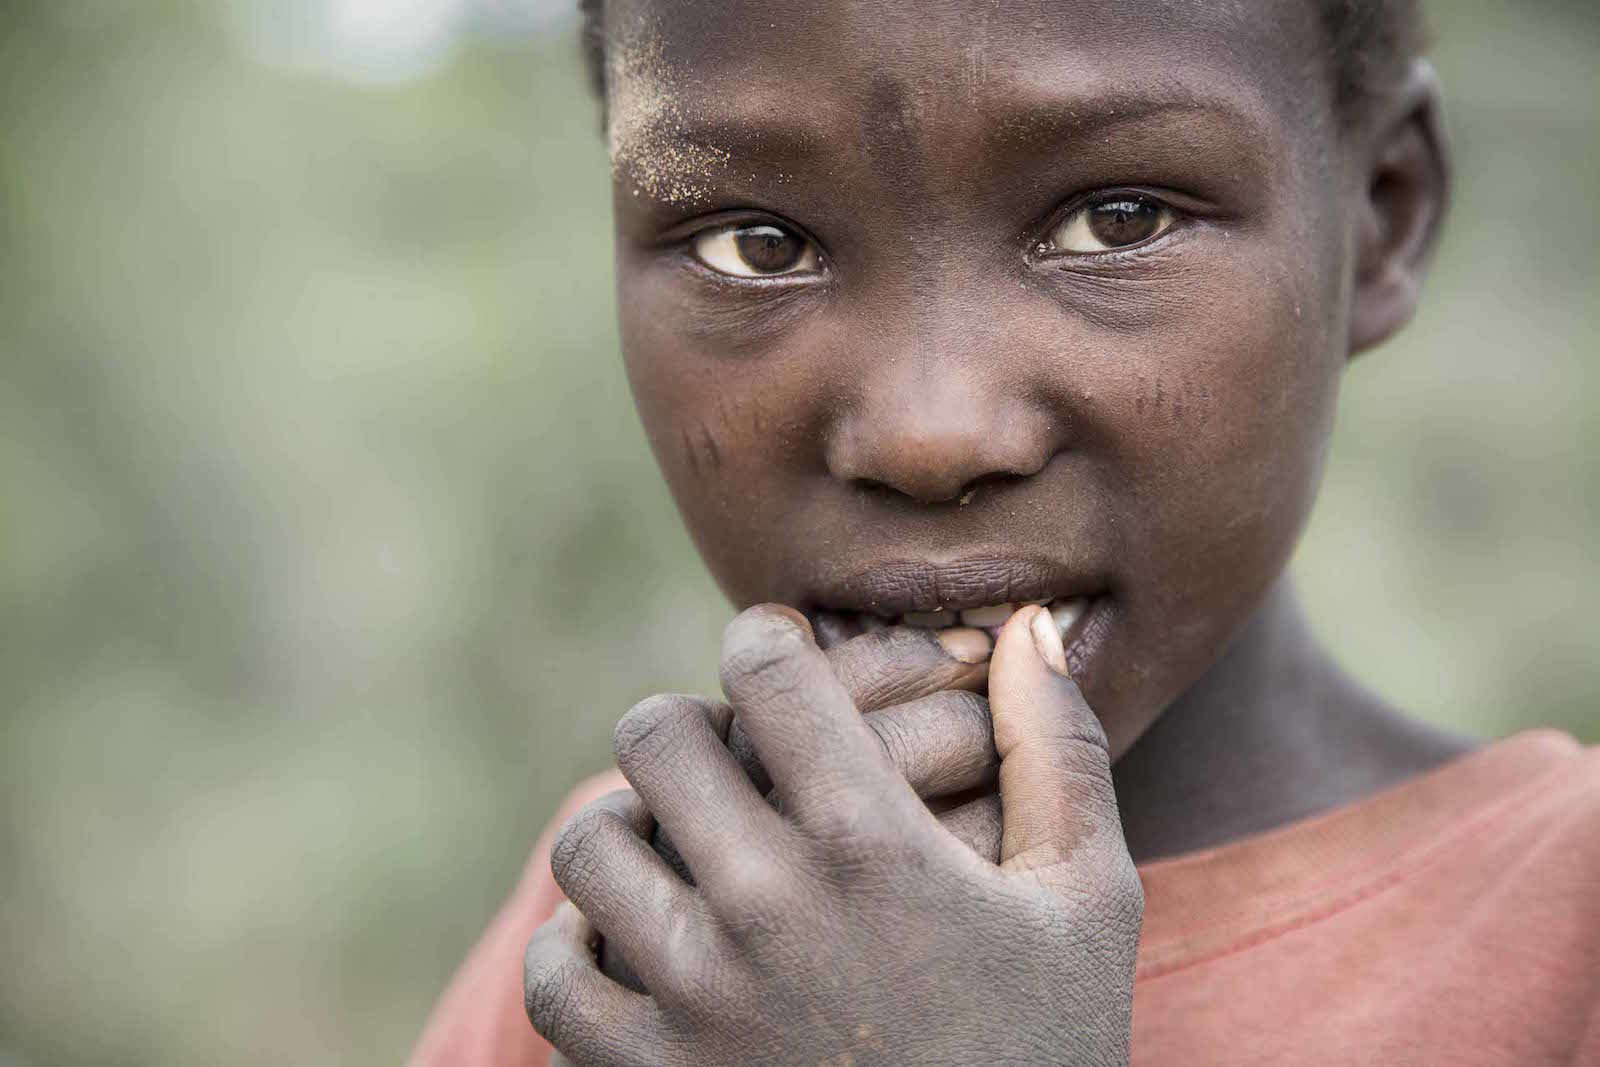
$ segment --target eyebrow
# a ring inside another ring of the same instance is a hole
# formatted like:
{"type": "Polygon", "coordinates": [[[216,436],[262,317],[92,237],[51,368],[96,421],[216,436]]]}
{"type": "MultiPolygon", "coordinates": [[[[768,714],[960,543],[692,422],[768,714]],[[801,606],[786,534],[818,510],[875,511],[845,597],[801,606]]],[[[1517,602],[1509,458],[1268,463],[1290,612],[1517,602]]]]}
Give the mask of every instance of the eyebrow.
{"type": "Polygon", "coordinates": [[[1262,119],[1231,101],[1180,90],[1170,90],[1155,94],[1118,90],[1105,94],[1067,96],[1051,95],[1034,98],[1030,103],[1008,108],[1004,116],[993,125],[992,140],[1021,142],[1085,140],[1120,126],[1140,123],[1172,115],[1205,116],[1258,131],[1263,127],[1262,119]]]}
{"type": "MultiPolygon", "coordinates": [[[[994,146],[1028,147],[1037,144],[1087,140],[1117,127],[1173,115],[1207,116],[1254,131],[1262,128],[1262,119],[1230,101],[1169,87],[1154,93],[1119,88],[1108,92],[1052,93],[1025,94],[1028,100],[1008,103],[985,127],[985,141],[994,146]]],[[[786,109],[751,103],[747,97],[737,106],[714,116],[702,113],[677,116],[670,132],[673,141],[743,163],[787,164],[816,159],[836,152],[838,143],[848,144],[853,153],[858,143],[862,119],[860,110],[835,108],[833,117],[815,121],[820,102],[808,114],[791,107],[786,109]]]]}

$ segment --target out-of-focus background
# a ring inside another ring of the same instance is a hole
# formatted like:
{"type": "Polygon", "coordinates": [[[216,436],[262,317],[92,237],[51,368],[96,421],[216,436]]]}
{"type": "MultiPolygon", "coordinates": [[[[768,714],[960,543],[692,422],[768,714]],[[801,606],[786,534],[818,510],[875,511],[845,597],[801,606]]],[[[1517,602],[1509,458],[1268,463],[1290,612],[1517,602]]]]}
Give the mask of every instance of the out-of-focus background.
{"type": "MultiPolygon", "coordinates": [[[[691,551],[632,418],[612,322],[605,158],[566,0],[44,0],[0,5],[0,942],[0,1065],[383,1064],[401,1060],[436,994],[509,887],[556,800],[579,776],[606,766],[613,721],[648,691],[711,688],[718,632],[728,613],[691,551]]],[[[1326,490],[1296,567],[1320,628],[1355,670],[1419,715],[1493,736],[1547,722],[1600,742],[1600,224],[1600,17],[1589,0],[1434,4],[1459,169],[1459,198],[1424,313],[1403,339],[1353,366],[1326,490]]]]}

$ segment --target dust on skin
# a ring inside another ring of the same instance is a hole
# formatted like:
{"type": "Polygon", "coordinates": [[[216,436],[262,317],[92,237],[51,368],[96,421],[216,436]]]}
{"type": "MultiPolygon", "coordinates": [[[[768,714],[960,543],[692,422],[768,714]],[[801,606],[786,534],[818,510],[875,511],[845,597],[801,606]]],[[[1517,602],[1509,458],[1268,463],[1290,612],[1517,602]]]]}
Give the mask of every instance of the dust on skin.
{"type": "Polygon", "coordinates": [[[699,203],[709,199],[713,177],[731,161],[729,151],[688,138],[684,127],[689,116],[680,91],[681,75],[663,57],[658,35],[634,33],[607,43],[608,141],[613,179],[630,181],[634,196],[644,195],[669,204],[699,203]]]}

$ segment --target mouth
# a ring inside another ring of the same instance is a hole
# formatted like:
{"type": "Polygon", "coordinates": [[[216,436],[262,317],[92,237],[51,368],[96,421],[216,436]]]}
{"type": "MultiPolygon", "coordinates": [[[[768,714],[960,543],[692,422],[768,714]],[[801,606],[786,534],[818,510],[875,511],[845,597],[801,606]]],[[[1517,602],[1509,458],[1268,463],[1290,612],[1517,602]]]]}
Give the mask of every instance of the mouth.
{"type": "Polygon", "coordinates": [[[815,622],[828,615],[837,626],[827,628],[846,636],[898,625],[941,631],[959,627],[983,630],[993,638],[1014,612],[1032,604],[1047,608],[1060,631],[1075,676],[1085,669],[1106,628],[1108,593],[1104,581],[1049,561],[968,559],[944,564],[896,561],[857,571],[829,584],[812,599],[807,614],[815,622]]]}

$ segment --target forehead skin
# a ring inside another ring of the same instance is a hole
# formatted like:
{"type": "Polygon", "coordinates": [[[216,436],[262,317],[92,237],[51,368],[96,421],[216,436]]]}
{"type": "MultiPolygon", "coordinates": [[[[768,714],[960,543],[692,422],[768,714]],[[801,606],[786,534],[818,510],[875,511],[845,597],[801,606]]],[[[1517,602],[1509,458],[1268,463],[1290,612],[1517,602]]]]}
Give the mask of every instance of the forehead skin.
{"type": "Polygon", "coordinates": [[[759,0],[610,0],[606,20],[611,145],[618,176],[637,167],[635,181],[673,201],[703,199],[709,184],[746,157],[773,161],[791,155],[832,155],[838,163],[862,159],[912,203],[927,192],[916,179],[935,156],[950,179],[994,164],[991,155],[957,158],[969,149],[986,150],[997,142],[1026,148],[1078,123],[1084,126],[1118,115],[1127,120],[1154,104],[1191,102],[1198,146],[1204,144],[1207,104],[1280,132],[1299,131],[1308,146],[1317,145],[1332,126],[1332,85],[1322,36],[1310,3],[1275,0],[1147,0],[1143,3],[956,0],[870,0],[778,6],[759,0]],[[978,123],[984,136],[966,137],[978,123]]]}
{"type": "Polygon", "coordinates": [[[810,0],[806,4],[608,0],[606,21],[620,325],[630,381],[651,444],[702,556],[732,601],[849,608],[877,573],[903,577],[922,565],[992,572],[1009,561],[1046,561],[1069,587],[1101,597],[1096,650],[1073,668],[1118,753],[1126,750],[1166,706],[1213,664],[1282,572],[1315,495],[1346,355],[1351,266],[1348,182],[1319,30],[1309,3],[1131,0],[1125,3],[890,0],[810,0]],[[1137,253],[1075,259],[1032,255],[1062,211],[1098,189],[1155,189],[1188,220],[1137,253]],[[739,284],[694,264],[688,236],[732,214],[775,220],[816,242],[827,269],[811,281],[739,284]]]}

